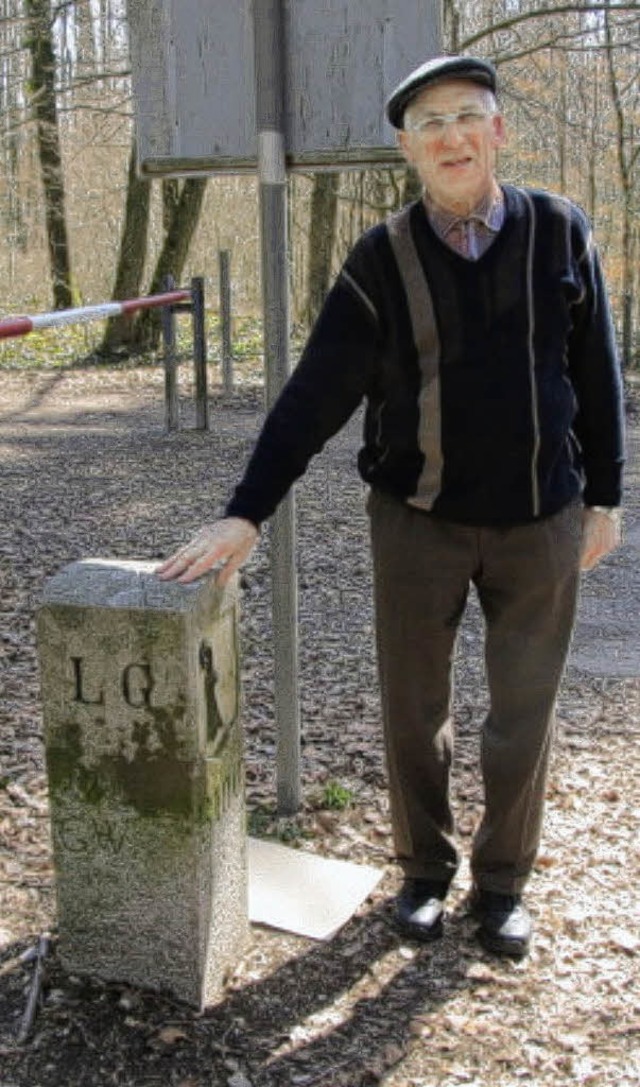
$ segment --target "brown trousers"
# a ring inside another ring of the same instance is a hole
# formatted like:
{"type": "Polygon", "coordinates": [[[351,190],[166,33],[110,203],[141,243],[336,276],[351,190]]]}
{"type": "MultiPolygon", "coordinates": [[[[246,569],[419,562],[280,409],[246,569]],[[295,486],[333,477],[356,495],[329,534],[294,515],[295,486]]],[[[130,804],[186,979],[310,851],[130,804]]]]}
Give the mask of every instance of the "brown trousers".
{"type": "Polygon", "coordinates": [[[578,591],[582,509],[577,503],[535,524],[505,528],[473,528],[439,520],[375,491],[368,498],[373,553],[378,653],[390,794],[396,855],[406,875],[449,881],[460,863],[449,796],[449,776],[453,750],[451,710],[451,669],[457,632],[471,581],[476,587],[486,624],[485,655],[490,707],[483,727],[481,757],[485,805],[484,816],[473,843],[471,866],[474,882],[484,889],[512,894],[521,891],[532,869],[539,844],[556,697],[570,643],[578,591]]]}

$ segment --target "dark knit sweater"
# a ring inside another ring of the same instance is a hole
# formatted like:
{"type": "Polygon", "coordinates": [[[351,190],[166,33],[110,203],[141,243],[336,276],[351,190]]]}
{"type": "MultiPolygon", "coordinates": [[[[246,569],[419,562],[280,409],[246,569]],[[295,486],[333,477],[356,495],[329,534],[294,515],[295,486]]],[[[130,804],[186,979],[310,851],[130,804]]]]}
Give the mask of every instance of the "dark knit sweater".
{"type": "Polygon", "coordinates": [[[365,233],[354,247],[329,295],[296,368],[265,423],[245,473],[225,512],[260,524],[272,512],[311,459],[366,398],[364,442],[357,462],[364,481],[437,516],[463,523],[488,526],[525,523],[558,511],[582,492],[586,505],[619,505],[623,457],[621,380],[608,301],[587,218],[575,204],[543,192],[504,186],[506,220],[494,243],[478,261],[469,261],[452,251],[433,231],[421,201],[365,233]]]}

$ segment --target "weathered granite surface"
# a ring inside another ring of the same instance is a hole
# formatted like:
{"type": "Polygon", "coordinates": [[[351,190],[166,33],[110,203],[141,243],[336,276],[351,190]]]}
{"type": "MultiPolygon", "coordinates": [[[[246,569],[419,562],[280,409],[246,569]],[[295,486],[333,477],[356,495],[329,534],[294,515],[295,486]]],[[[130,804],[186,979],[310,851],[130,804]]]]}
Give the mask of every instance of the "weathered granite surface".
{"type": "Polygon", "coordinates": [[[73,563],[47,582],[38,616],[38,645],[55,864],[61,958],[68,970],[164,991],[201,1008],[216,998],[225,975],[239,959],[248,933],[244,801],[237,648],[237,585],[220,590],[211,577],[188,587],[159,581],[154,574],[155,564],[101,560],[73,563]]]}

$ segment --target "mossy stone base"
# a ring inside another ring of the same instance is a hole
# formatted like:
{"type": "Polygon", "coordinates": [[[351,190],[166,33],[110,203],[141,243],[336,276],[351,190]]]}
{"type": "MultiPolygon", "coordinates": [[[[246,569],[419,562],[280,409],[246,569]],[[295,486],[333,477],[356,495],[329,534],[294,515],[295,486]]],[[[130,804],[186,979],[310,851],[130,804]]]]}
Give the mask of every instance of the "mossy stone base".
{"type": "Polygon", "coordinates": [[[216,998],[224,978],[242,953],[248,931],[242,745],[239,711],[236,586],[220,591],[210,578],[187,588],[158,582],[151,564],[94,560],[72,564],[47,583],[38,617],[38,638],[62,962],[72,971],[168,992],[201,1008],[216,998]]]}

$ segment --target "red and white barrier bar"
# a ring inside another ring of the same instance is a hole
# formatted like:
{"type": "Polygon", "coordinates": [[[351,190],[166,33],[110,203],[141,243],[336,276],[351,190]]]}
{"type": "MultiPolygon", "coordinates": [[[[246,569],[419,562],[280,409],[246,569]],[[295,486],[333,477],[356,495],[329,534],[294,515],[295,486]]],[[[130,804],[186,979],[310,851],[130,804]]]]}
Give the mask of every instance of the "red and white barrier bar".
{"type": "Polygon", "coordinates": [[[141,298],[57,311],[39,315],[10,317],[0,321],[0,339],[19,337],[40,329],[86,322],[112,317],[133,312],[137,310],[171,305],[181,302],[191,300],[191,290],[177,290],[141,298]]]}

